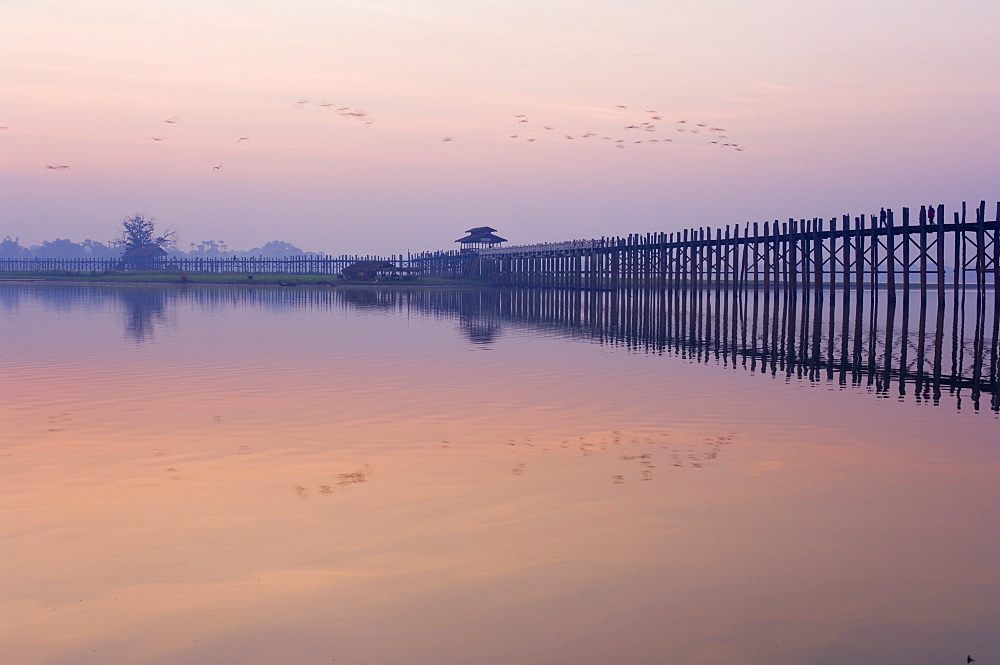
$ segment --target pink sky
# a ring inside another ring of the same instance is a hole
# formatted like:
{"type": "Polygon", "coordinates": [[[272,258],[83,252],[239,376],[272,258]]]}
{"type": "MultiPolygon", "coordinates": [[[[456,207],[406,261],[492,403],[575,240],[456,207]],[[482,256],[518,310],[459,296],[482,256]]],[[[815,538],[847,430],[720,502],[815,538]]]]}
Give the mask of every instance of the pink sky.
{"type": "Polygon", "coordinates": [[[452,248],[465,229],[486,223],[517,244],[773,219],[877,212],[882,207],[996,199],[1000,53],[994,48],[1000,5],[968,0],[900,3],[857,1],[822,6],[798,1],[685,3],[502,2],[260,0],[219,2],[108,0],[5,0],[0,29],[0,232],[30,244],[57,238],[108,240],[116,235],[120,218],[138,210],[181,232],[179,246],[212,238],[245,249],[276,238],[328,253],[387,253],[452,248]],[[337,107],[367,111],[370,122],[336,115],[337,107]],[[675,130],[706,122],[701,133],[675,130]],[[624,127],[652,122],[655,132],[624,127]],[[738,143],[742,151],[708,142],[738,143]]]}

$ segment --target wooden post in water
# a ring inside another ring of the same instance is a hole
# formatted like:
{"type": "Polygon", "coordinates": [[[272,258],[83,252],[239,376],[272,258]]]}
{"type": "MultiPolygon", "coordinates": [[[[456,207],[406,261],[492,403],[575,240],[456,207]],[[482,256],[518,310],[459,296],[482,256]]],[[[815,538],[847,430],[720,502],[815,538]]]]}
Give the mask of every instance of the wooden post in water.
{"type": "Polygon", "coordinates": [[[855,248],[854,265],[855,277],[854,286],[855,290],[854,335],[853,368],[856,375],[861,365],[863,317],[863,302],[865,242],[865,215],[855,217],[855,248]]]}
{"type": "Polygon", "coordinates": [[[926,310],[927,305],[927,206],[921,206],[919,216],[919,240],[920,290],[918,324],[917,357],[917,377],[915,389],[919,395],[923,390],[924,374],[923,368],[925,357],[926,310]]]}
{"type": "Polygon", "coordinates": [[[964,201],[961,208],[961,217],[957,211],[953,214],[956,230],[953,235],[953,265],[952,288],[952,354],[952,363],[951,372],[953,376],[958,376],[958,348],[959,342],[960,286],[960,275],[962,271],[962,252],[964,232],[960,230],[965,224],[967,213],[967,207],[964,201]]]}
{"type": "Polygon", "coordinates": [[[972,395],[975,407],[978,408],[984,358],[985,318],[986,254],[985,231],[985,201],[981,201],[977,211],[975,242],[976,255],[975,260],[977,298],[976,299],[976,322],[974,334],[974,341],[972,389],[972,395]]]}
{"type": "Polygon", "coordinates": [[[896,251],[893,214],[891,210],[882,209],[880,216],[880,222],[885,229],[885,247],[886,251],[885,260],[887,302],[886,321],[884,343],[884,353],[883,374],[881,380],[880,392],[887,392],[891,385],[892,356],[896,303],[896,251]]]}
{"type": "Polygon", "coordinates": [[[991,407],[994,411],[1000,410],[1000,387],[998,383],[1000,368],[998,368],[998,355],[1000,355],[1000,338],[1000,202],[997,202],[994,220],[994,227],[992,233],[992,245],[993,249],[992,262],[993,290],[994,295],[992,337],[990,360],[990,377],[989,381],[992,392],[991,407]]]}
{"type": "Polygon", "coordinates": [[[904,376],[906,369],[906,364],[905,360],[908,347],[909,304],[910,298],[910,274],[912,267],[910,253],[912,238],[910,231],[910,212],[908,207],[904,207],[902,211],[903,219],[903,242],[902,246],[903,282],[903,303],[901,317],[901,340],[900,351],[901,355],[900,384],[901,395],[905,390],[904,376]]]}
{"type": "Polygon", "coordinates": [[[694,347],[700,358],[701,351],[709,346],[703,342],[706,338],[705,326],[706,322],[706,312],[711,310],[711,302],[707,295],[711,293],[711,276],[708,268],[710,247],[705,243],[711,236],[711,228],[699,227],[698,260],[698,283],[696,304],[697,308],[697,315],[695,320],[694,347]]]}
{"type": "Polygon", "coordinates": [[[833,370],[835,362],[834,346],[837,293],[837,272],[838,251],[837,247],[838,227],[838,218],[830,218],[830,226],[828,254],[829,260],[829,276],[830,280],[829,293],[828,329],[827,353],[828,380],[833,380],[833,370]]]}
{"type": "Polygon", "coordinates": [[[998,382],[1000,368],[998,368],[998,355],[1000,355],[1000,318],[1000,201],[996,208],[992,238],[993,253],[992,264],[994,301],[990,369],[990,384],[993,394],[991,406],[995,411],[1000,409],[1000,386],[998,382]]]}
{"type": "Polygon", "coordinates": [[[771,325],[771,288],[772,270],[771,243],[773,242],[771,232],[771,222],[765,221],[763,227],[762,257],[763,265],[763,301],[761,323],[761,357],[763,363],[768,351],[771,325]]]}
{"type": "MultiPolygon", "coordinates": [[[[753,226],[753,243],[746,242],[744,257],[752,250],[753,254],[752,262],[753,268],[753,306],[750,325],[750,349],[754,364],[757,354],[757,340],[760,284],[760,269],[762,257],[761,253],[765,243],[760,234],[759,222],[754,221],[753,226]]],[[[747,350],[747,344],[744,338],[743,348],[747,350]]],[[[746,325],[744,323],[744,332],[746,325]]]]}

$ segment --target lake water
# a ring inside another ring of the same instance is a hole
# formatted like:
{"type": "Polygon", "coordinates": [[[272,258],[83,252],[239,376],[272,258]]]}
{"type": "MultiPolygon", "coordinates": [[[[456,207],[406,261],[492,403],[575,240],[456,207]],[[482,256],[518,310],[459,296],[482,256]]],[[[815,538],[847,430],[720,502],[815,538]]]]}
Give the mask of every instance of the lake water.
{"type": "Polygon", "coordinates": [[[1000,418],[987,402],[944,390],[941,398],[809,372],[758,371],[733,358],[653,342],[638,318],[631,332],[602,327],[586,303],[562,311],[553,299],[485,291],[359,290],[0,284],[0,423],[0,662],[15,664],[411,665],[472,664],[928,664],[1000,661],[1000,489],[1000,418]]]}

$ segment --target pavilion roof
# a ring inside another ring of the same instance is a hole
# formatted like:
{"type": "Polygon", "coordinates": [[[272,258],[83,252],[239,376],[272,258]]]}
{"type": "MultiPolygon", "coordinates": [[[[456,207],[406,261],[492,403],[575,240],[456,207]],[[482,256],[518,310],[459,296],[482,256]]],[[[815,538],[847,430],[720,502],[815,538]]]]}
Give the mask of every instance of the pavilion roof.
{"type": "Polygon", "coordinates": [[[471,235],[455,240],[457,242],[465,244],[474,243],[488,243],[492,244],[506,242],[508,241],[505,239],[492,233],[485,233],[478,235],[471,235]]]}

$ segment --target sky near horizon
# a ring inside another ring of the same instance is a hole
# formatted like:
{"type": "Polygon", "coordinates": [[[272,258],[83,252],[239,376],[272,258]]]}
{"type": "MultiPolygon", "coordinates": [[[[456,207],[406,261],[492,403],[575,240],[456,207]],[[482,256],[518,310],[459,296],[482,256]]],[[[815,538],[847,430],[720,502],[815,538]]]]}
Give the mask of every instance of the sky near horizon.
{"type": "Polygon", "coordinates": [[[196,2],[189,0],[0,0],[0,236],[19,237],[23,246],[57,238],[110,240],[124,216],[140,211],[179,233],[179,248],[211,238],[243,250],[278,238],[314,252],[383,254],[457,248],[453,241],[473,226],[490,225],[515,244],[784,219],[877,213],[880,208],[999,200],[996,157],[1000,142],[1000,52],[994,42],[1000,23],[1000,3],[983,0],[813,3],[800,0],[687,2],[444,2],[440,0],[263,0],[196,2]]]}

